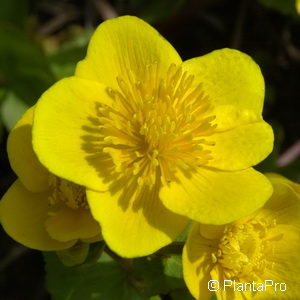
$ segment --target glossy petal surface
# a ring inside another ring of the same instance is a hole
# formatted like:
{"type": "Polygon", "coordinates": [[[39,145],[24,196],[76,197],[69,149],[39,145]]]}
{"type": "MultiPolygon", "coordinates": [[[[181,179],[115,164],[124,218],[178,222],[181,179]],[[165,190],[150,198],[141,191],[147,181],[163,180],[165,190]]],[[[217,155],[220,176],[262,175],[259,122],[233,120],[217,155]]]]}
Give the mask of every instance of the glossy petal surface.
{"type": "Polygon", "coordinates": [[[31,140],[32,142],[32,123],[33,119],[34,107],[29,108],[17,123],[10,133],[7,144],[9,158],[11,166],[22,182],[27,189],[33,192],[41,192],[47,190],[49,187],[49,173],[45,167],[40,163],[36,155],[33,150],[31,140]]]}
{"type": "Polygon", "coordinates": [[[263,107],[265,89],[264,84],[264,80],[259,67],[249,56],[237,50],[229,49],[216,50],[206,55],[188,60],[183,63],[183,69],[195,75],[195,81],[201,84],[204,91],[211,101],[214,108],[214,112],[218,125],[217,130],[222,131],[244,124],[260,121],[263,107]]]}
{"type": "Polygon", "coordinates": [[[2,199],[0,205],[0,215],[1,223],[6,232],[10,235],[17,241],[30,248],[46,251],[65,249],[71,247],[76,241],[61,242],[51,238],[47,232],[45,226],[45,222],[48,217],[48,202],[49,192],[39,193],[32,193],[25,188],[19,180],[17,180],[6,193],[2,199]]]}
{"type": "Polygon", "coordinates": [[[178,176],[180,183],[173,182],[161,189],[160,196],[165,206],[176,213],[188,216],[192,219],[207,224],[225,224],[237,219],[241,216],[245,216],[264,205],[272,193],[272,187],[265,176],[251,168],[243,171],[231,172],[226,172],[205,168],[198,168],[197,172],[189,174],[179,173],[178,171],[178,176]]]}
{"type": "Polygon", "coordinates": [[[148,24],[140,19],[130,16],[124,16],[103,22],[97,29],[90,42],[86,58],[78,64],[76,71],[76,76],[92,80],[98,81],[112,88],[118,87],[116,78],[119,76],[124,80],[128,79],[130,75],[135,75],[139,76],[143,69],[152,64],[157,64],[159,74],[166,75],[169,66],[173,63],[178,65],[181,64],[181,59],[174,48],[153,28],[148,24]]]}
{"type": "Polygon", "coordinates": [[[166,209],[158,198],[157,191],[144,190],[138,196],[137,187],[133,185],[124,191],[121,190],[101,193],[90,190],[87,193],[89,203],[95,219],[98,220],[101,225],[103,236],[105,240],[111,248],[121,256],[130,257],[142,256],[150,254],[162,247],[172,242],[183,230],[187,223],[187,219],[166,209]]]}

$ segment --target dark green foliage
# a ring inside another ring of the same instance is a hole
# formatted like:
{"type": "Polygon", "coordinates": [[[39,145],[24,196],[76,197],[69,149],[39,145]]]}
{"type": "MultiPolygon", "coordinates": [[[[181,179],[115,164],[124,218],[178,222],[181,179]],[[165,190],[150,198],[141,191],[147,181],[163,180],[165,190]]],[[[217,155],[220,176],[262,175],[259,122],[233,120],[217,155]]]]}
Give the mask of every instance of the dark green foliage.
{"type": "Polygon", "coordinates": [[[296,15],[295,0],[259,0],[259,2],[267,7],[278,11],[284,14],[292,14],[296,15]]]}
{"type": "Polygon", "coordinates": [[[79,300],[83,299],[104,300],[145,300],[158,295],[165,295],[169,293],[189,294],[186,289],[183,279],[181,259],[179,255],[165,257],[155,256],[133,259],[124,259],[113,255],[115,259],[111,258],[107,253],[103,253],[96,263],[90,261],[78,266],[72,267],[67,267],[62,264],[55,253],[45,253],[47,280],[47,287],[54,300],[79,300]]]}
{"type": "Polygon", "coordinates": [[[132,9],[142,18],[150,23],[158,21],[165,18],[169,17],[178,11],[182,6],[186,0],[163,0],[165,1],[157,0],[129,0],[132,9]]]}
{"type": "Polygon", "coordinates": [[[127,274],[121,266],[107,255],[104,253],[96,264],[86,264],[76,267],[66,267],[60,262],[55,253],[49,253],[45,254],[46,261],[47,283],[48,290],[52,294],[53,300],[93,300],[142,300],[143,298],[131,283],[127,274]]]}

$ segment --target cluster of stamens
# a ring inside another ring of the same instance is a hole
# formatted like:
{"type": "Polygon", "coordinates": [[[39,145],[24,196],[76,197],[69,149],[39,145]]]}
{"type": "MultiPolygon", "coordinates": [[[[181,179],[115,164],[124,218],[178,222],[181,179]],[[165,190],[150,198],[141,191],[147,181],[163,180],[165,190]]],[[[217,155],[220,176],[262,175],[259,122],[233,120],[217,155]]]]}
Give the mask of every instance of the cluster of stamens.
{"type": "Polygon", "coordinates": [[[276,219],[269,223],[265,220],[253,219],[243,223],[236,223],[226,226],[217,251],[212,254],[212,262],[220,264],[224,272],[225,278],[232,280],[243,280],[247,282],[259,280],[260,276],[264,273],[266,268],[270,269],[273,268],[273,263],[269,262],[267,258],[274,252],[274,240],[278,240],[282,238],[282,236],[269,236],[267,231],[276,226],[276,219]]]}
{"type": "Polygon", "coordinates": [[[52,174],[49,179],[50,186],[52,192],[49,200],[51,207],[55,209],[64,205],[70,208],[75,209],[83,208],[86,209],[88,208],[88,204],[86,199],[86,195],[85,188],[76,184],[60,178],[52,174]]]}
{"type": "Polygon", "coordinates": [[[209,148],[213,143],[206,141],[205,137],[212,134],[217,125],[213,124],[215,117],[211,115],[212,107],[209,99],[204,93],[201,84],[195,84],[194,76],[182,71],[182,67],[176,67],[173,63],[169,68],[167,73],[162,79],[158,74],[158,67],[157,62],[147,66],[138,76],[129,71],[126,78],[117,77],[118,89],[107,88],[107,93],[113,100],[111,106],[100,104],[98,110],[98,115],[102,136],[102,148],[104,152],[110,154],[115,165],[116,172],[134,174],[139,185],[147,185],[151,186],[159,179],[165,184],[176,179],[176,167],[189,168],[189,169],[204,165],[212,158],[209,148]]]}

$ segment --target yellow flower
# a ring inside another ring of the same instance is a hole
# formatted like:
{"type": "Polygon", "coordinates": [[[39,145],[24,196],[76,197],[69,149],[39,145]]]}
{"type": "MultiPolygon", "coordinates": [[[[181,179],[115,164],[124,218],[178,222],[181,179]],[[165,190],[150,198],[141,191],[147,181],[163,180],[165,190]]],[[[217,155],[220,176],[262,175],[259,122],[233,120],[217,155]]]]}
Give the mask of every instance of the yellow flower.
{"type": "Polygon", "coordinates": [[[100,222],[104,238],[111,248],[122,256],[130,257],[150,254],[175,239],[186,225],[187,217],[206,223],[225,224],[261,207],[271,194],[272,188],[266,178],[251,167],[265,158],[272,151],[273,141],[272,129],[262,118],[264,91],[264,82],[259,68],[250,57],[236,50],[225,49],[183,62],[173,47],[152,27],[136,17],[125,16],[106,21],[100,25],[92,37],[86,58],[77,65],[75,76],[61,80],[46,92],[38,102],[33,127],[33,146],[41,162],[54,174],[88,188],[87,197],[94,217],[100,222]]]}
{"type": "Polygon", "coordinates": [[[184,278],[190,291],[195,298],[201,300],[210,299],[212,293],[208,288],[210,283],[210,289],[217,289],[217,299],[233,300],[237,299],[242,300],[252,299],[259,300],[284,299],[300,299],[300,262],[299,258],[300,248],[300,185],[292,182],[276,174],[270,174],[268,177],[273,184],[274,192],[272,196],[264,206],[256,212],[227,225],[202,225],[198,223],[194,224],[184,248],[183,257],[184,278]],[[209,283],[210,279],[218,282],[209,283]]]}
{"type": "Polygon", "coordinates": [[[88,207],[84,187],[74,184],[49,173],[39,162],[32,148],[32,138],[31,134],[34,108],[32,107],[24,114],[10,133],[8,141],[8,152],[11,165],[13,169],[19,177],[12,185],[0,201],[0,218],[2,226],[9,235],[17,241],[31,248],[41,250],[59,250],[68,248],[74,245],[79,239],[83,241],[93,241],[101,239],[101,232],[99,224],[93,218],[88,207]]]}

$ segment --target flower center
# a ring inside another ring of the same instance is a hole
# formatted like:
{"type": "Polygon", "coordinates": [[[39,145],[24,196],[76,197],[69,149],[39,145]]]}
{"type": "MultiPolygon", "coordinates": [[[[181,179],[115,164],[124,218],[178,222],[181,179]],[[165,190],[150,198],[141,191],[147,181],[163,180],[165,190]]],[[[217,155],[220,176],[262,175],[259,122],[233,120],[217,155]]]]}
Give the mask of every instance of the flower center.
{"type": "Polygon", "coordinates": [[[205,140],[205,136],[211,135],[216,127],[213,123],[215,116],[210,115],[212,108],[209,98],[204,94],[201,84],[194,85],[194,76],[182,71],[182,67],[176,67],[173,63],[169,68],[165,78],[159,78],[156,62],[148,66],[136,76],[129,72],[126,79],[117,77],[119,89],[114,90],[108,87],[107,93],[114,100],[111,107],[99,104],[98,115],[103,134],[103,151],[111,155],[117,171],[136,175],[138,184],[151,186],[156,182],[158,173],[163,183],[175,180],[176,167],[190,168],[206,164],[211,158],[209,146],[213,145],[205,140]]]}
{"type": "Polygon", "coordinates": [[[85,188],[81,186],[60,178],[56,176],[52,175],[49,180],[52,188],[52,193],[49,199],[50,205],[54,208],[60,207],[61,205],[65,205],[73,209],[77,209],[81,208],[88,209],[88,204],[86,198],[85,188]]]}
{"type": "Polygon", "coordinates": [[[262,220],[252,219],[246,223],[229,225],[225,229],[224,234],[220,241],[218,252],[212,254],[212,258],[214,263],[218,262],[223,268],[225,276],[231,280],[235,279],[249,281],[258,280],[264,272],[266,268],[271,268],[273,267],[272,263],[268,262],[267,258],[270,253],[274,251],[274,244],[272,244],[272,240],[278,240],[282,236],[278,236],[270,238],[268,234],[269,229],[276,226],[275,221],[269,222],[262,220]]]}

